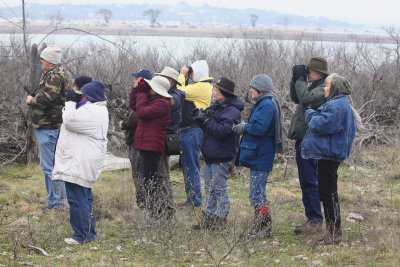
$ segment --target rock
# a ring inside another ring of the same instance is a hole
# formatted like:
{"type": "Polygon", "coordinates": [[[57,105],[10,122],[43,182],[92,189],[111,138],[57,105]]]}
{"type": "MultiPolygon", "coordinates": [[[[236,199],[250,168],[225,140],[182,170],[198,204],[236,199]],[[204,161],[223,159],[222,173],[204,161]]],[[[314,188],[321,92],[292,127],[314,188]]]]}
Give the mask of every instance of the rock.
{"type": "Polygon", "coordinates": [[[324,263],[320,260],[315,260],[311,262],[310,266],[322,266],[323,264],[324,263]]]}
{"type": "Polygon", "coordinates": [[[359,221],[357,222],[363,221],[365,220],[363,216],[359,214],[355,213],[349,213],[346,218],[349,221],[359,221]]]}
{"type": "Polygon", "coordinates": [[[103,165],[102,170],[117,170],[130,169],[131,167],[130,160],[127,158],[121,158],[117,157],[110,153],[106,153],[106,156],[103,165]]]}

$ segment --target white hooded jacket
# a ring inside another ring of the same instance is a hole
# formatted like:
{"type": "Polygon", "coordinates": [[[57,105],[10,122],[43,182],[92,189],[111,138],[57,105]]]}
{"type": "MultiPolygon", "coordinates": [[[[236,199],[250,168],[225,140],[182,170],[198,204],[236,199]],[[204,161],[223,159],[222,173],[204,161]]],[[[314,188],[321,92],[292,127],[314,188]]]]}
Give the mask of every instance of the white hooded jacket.
{"type": "Polygon", "coordinates": [[[56,148],[54,169],[53,170],[52,179],[73,183],[84,187],[91,188],[100,175],[107,148],[108,112],[105,101],[93,103],[88,102],[76,110],[76,102],[68,101],[65,105],[62,116],[63,120],[56,148]]]}

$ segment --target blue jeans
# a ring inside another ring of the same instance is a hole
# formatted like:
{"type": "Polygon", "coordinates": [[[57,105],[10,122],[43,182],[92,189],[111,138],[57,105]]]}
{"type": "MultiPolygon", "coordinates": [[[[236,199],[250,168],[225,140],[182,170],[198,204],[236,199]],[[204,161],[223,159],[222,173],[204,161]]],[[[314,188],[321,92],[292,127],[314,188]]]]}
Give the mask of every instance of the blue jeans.
{"type": "Polygon", "coordinates": [[[68,209],[68,206],[66,196],[65,186],[64,182],[60,181],[52,181],[52,174],[54,163],[54,157],[57,139],[59,133],[59,129],[36,129],[36,137],[39,144],[40,156],[40,167],[44,173],[45,177],[45,182],[47,193],[48,193],[46,206],[49,208],[68,209]]]}
{"type": "Polygon", "coordinates": [[[87,188],[73,183],[65,182],[66,191],[69,205],[70,205],[70,222],[71,226],[74,231],[72,238],[81,243],[93,241],[97,241],[97,235],[95,231],[95,217],[94,210],[92,210],[93,197],[91,188],[87,188]]]}
{"type": "Polygon", "coordinates": [[[195,206],[201,206],[202,204],[201,184],[200,169],[200,148],[203,135],[203,131],[198,127],[192,127],[179,131],[179,134],[182,152],[181,160],[182,168],[185,184],[185,189],[187,197],[187,204],[195,206]]]}
{"type": "Polygon", "coordinates": [[[217,216],[221,218],[225,218],[229,215],[230,209],[230,200],[228,192],[228,185],[227,180],[229,168],[231,162],[205,164],[204,169],[204,184],[206,196],[206,212],[217,216]]]}
{"type": "Polygon", "coordinates": [[[296,155],[296,160],[298,168],[298,172],[300,185],[302,192],[302,199],[305,209],[305,214],[308,220],[315,222],[321,223],[323,220],[320,201],[318,191],[317,168],[317,161],[313,159],[303,159],[301,156],[301,142],[296,141],[295,145],[296,155]]]}
{"type": "Polygon", "coordinates": [[[266,207],[268,202],[267,203],[266,194],[266,186],[268,179],[269,171],[265,171],[253,170],[251,168],[250,173],[249,198],[249,200],[251,204],[254,208],[262,207],[266,207]]]}

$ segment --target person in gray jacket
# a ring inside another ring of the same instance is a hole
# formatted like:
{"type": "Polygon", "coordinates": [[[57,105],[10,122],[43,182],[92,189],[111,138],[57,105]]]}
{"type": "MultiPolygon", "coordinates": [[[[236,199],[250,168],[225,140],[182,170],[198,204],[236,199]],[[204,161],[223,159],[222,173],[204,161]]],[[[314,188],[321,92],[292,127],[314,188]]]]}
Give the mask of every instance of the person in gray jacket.
{"type": "Polygon", "coordinates": [[[292,101],[298,104],[295,113],[292,117],[288,134],[288,138],[295,140],[296,159],[298,170],[299,180],[302,192],[302,199],[305,209],[305,213],[307,220],[305,223],[295,228],[295,233],[305,235],[318,233],[322,231],[323,220],[320,201],[318,194],[317,169],[317,162],[313,159],[303,159],[301,156],[301,143],[304,137],[308,127],[305,121],[305,112],[307,108],[316,109],[327,101],[324,93],[325,82],[325,78],[329,75],[327,61],[321,57],[312,57],[307,65],[295,65],[293,68],[293,76],[290,85],[290,93],[292,101]]]}

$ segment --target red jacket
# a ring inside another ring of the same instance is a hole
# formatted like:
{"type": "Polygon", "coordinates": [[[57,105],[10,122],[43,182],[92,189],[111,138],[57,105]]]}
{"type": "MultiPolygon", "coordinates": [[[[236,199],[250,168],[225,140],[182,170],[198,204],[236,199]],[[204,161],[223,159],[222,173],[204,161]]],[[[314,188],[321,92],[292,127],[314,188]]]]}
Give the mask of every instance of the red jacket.
{"type": "Polygon", "coordinates": [[[170,121],[170,104],[165,98],[157,98],[150,101],[147,94],[142,92],[137,93],[136,106],[136,110],[138,118],[138,123],[135,134],[133,147],[140,150],[157,152],[158,153],[164,153],[166,131],[170,121]]]}

